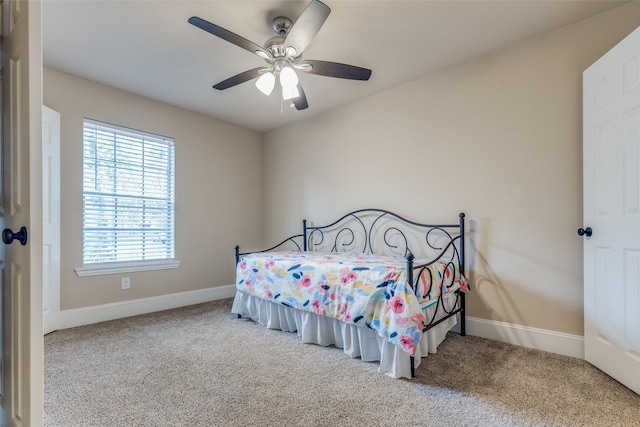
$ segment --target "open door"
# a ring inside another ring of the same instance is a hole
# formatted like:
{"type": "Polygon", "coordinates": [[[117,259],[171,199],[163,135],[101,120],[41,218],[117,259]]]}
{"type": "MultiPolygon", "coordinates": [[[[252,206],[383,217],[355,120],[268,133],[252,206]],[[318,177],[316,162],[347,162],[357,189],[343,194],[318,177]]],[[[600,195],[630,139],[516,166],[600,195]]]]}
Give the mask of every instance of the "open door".
{"type": "Polygon", "coordinates": [[[41,5],[39,1],[2,0],[2,133],[2,155],[0,227],[4,243],[0,243],[0,277],[2,289],[2,370],[1,384],[2,425],[15,426],[35,426],[43,424],[43,359],[42,228],[42,58],[41,35],[41,5]]]}
{"type": "Polygon", "coordinates": [[[640,395],[640,27],[623,40],[584,72],[583,162],[584,184],[584,226],[577,231],[584,239],[584,299],[585,359],[640,395]]]}

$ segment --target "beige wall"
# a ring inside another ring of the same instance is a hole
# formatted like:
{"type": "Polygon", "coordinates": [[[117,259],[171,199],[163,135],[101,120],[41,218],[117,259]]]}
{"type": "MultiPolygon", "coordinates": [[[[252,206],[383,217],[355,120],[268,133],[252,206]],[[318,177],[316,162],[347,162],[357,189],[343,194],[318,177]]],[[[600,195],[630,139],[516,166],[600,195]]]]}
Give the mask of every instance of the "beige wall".
{"type": "Polygon", "coordinates": [[[222,122],[53,70],[44,69],[44,104],[61,113],[61,309],[69,309],[206,288],[234,283],[234,264],[233,247],[237,244],[256,247],[262,241],[262,147],[260,135],[222,122]],[[175,138],[176,162],[176,243],[175,256],[181,262],[180,269],[87,277],[77,277],[73,269],[82,265],[82,117],[94,119],[175,138]],[[131,290],[120,291],[120,277],[131,277],[131,290]]]}
{"type": "Polygon", "coordinates": [[[297,124],[268,133],[264,138],[265,241],[273,242],[300,229],[300,220],[328,221],[349,210],[365,207],[383,207],[419,221],[455,221],[459,212],[466,212],[468,220],[468,268],[473,285],[468,312],[471,316],[556,331],[583,335],[582,241],[575,232],[582,224],[582,71],[640,24],[640,3],[636,2],[479,59],[423,78],[297,124]]]}
{"type": "Polygon", "coordinates": [[[383,207],[420,221],[455,221],[459,212],[466,212],[468,220],[468,272],[475,286],[469,298],[470,316],[582,335],[582,244],[576,233],[582,219],[581,72],[640,23],[640,3],[636,2],[483,58],[434,74],[297,124],[263,135],[50,69],[44,69],[44,104],[60,112],[62,141],[61,306],[63,310],[231,284],[233,279],[233,246],[258,247],[299,231],[302,217],[321,223],[349,210],[364,207],[383,207]],[[82,117],[91,118],[176,138],[176,258],[182,262],[180,269],[78,278],[73,270],[82,264],[82,117]],[[120,277],[131,276],[131,290],[120,291],[120,277]]]}

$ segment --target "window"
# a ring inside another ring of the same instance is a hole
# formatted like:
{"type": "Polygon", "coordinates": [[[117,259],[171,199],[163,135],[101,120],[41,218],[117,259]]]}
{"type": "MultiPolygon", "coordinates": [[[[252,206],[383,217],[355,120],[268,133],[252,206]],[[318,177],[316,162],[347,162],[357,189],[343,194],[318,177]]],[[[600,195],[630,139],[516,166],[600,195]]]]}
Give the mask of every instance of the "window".
{"type": "Polygon", "coordinates": [[[174,260],[174,139],[125,128],[84,118],[83,129],[83,268],[75,269],[78,275],[100,274],[177,267],[174,260]]]}

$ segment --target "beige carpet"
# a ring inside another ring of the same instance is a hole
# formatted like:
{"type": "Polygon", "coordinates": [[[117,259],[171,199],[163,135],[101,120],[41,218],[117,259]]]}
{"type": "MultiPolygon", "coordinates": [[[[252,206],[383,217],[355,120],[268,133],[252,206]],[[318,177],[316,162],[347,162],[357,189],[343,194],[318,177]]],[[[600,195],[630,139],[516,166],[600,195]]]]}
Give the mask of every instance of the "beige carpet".
{"type": "Polygon", "coordinates": [[[55,332],[45,337],[45,426],[54,426],[295,426],[640,426],[640,397],[583,361],[470,336],[450,335],[435,355],[430,355],[417,370],[417,379],[399,380],[376,373],[377,364],[349,358],[339,349],[302,344],[295,334],[269,330],[253,322],[234,318],[230,315],[231,299],[55,332]]]}

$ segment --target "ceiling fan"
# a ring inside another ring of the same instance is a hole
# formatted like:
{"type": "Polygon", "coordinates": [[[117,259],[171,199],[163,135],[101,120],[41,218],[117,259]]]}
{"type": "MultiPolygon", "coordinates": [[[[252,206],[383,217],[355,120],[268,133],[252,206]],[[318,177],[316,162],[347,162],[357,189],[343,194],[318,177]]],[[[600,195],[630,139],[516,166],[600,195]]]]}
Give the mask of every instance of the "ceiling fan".
{"type": "Polygon", "coordinates": [[[273,21],[273,27],[278,35],[268,39],[263,47],[221,27],[195,16],[188,19],[189,23],[220,38],[249,51],[264,59],[269,65],[251,69],[231,77],[214,85],[214,89],[223,90],[256,78],[256,87],[266,95],[270,95],[275,85],[276,77],[279,77],[283,99],[290,100],[297,110],[309,108],[306,96],[294,69],[312,74],[347,79],[367,81],[371,75],[371,70],[353,65],[326,61],[302,59],[301,55],[311,42],[326,20],[331,10],[328,6],[317,0],[312,0],[294,23],[287,17],[276,17],[273,21]]]}

